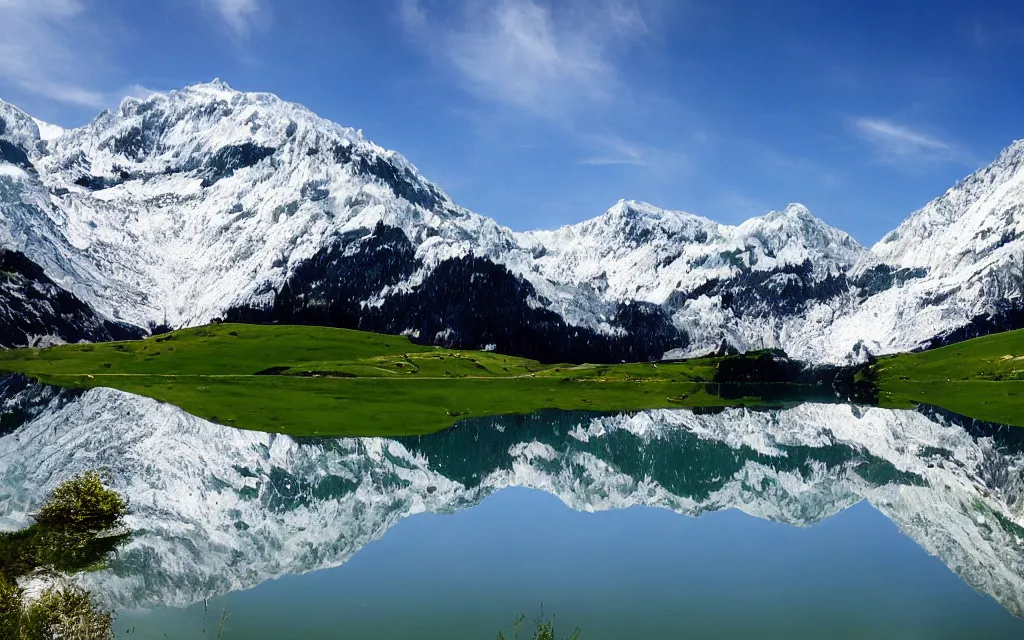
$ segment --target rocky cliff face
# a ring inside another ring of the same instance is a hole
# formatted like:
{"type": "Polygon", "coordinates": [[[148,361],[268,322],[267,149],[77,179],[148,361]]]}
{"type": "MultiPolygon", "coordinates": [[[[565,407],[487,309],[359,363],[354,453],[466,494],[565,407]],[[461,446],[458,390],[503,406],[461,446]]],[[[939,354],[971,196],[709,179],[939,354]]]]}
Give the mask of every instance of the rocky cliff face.
{"type": "Polygon", "coordinates": [[[1022,191],[1021,143],[923,209],[870,250],[795,204],[734,227],[637,202],[622,201],[597,218],[556,230],[517,233],[459,206],[398,154],[366,141],[362,135],[269,94],[238,92],[218,80],[141,100],[128,99],[82,128],[64,131],[45,126],[0,100],[0,246],[26,254],[54,282],[90,306],[98,317],[144,327],[151,323],[194,326],[224,316],[255,321],[317,322],[412,334],[423,341],[462,347],[494,346],[499,350],[554,359],[617,360],[700,354],[715,350],[778,347],[803,360],[839,363],[1021,325],[1022,191]]]}
{"type": "Polygon", "coordinates": [[[0,347],[45,346],[67,342],[89,341],[93,342],[137,338],[143,336],[143,331],[137,327],[104,319],[78,298],[50,280],[41,268],[20,252],[0,249],[0,347]]]}

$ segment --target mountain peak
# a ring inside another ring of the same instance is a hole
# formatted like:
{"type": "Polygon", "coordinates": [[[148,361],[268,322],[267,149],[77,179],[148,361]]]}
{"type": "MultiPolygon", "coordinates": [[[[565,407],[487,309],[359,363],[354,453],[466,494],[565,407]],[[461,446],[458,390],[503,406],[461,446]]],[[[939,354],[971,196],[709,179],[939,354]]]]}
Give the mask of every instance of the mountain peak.
{"type": "Polygon", "coordinates": [[[993,166],[1004,167],[1011,166],[1014,168],[1024,165],[1024,139],[1018,139],[1002,150],[999,155],[993,163],[993,166]]]}
{"type": "MultiPolygon", "coordinates": [[[[714,222],[706,218],[687,212],[670,209],[665,209],[643,201],[635,200],[621,199],[601,216],[592,220],[603,220],[607,222],[612,222],[616,221],[633,223],[642,221],[654,224],[691,224],[695,222],[702,224],[715,224],[714,222]]],[[[580,224],[586,224],[592,221],[588,221],[580,224]]]]}
{"type": "MultiPolygon", "coordinates": [[[[778,346],[805,360],[847,361],[866,343],[874,353],[915,347],[1020,294],[1017,266],[1024,234],[1024,141],[1013,142],[993,165],[974,174],[897,230],[871,256],[853,238],[794,203],[734,226],[636,200],[620,199],[602,215],[555,230],[517,233],[458,206],[401,156],[272,93],[238,91],[219,78],[139,100],[127,98],[119,109],[45,143],[40,141],[42,124],[0,100],[0,164],[20,181],[16,190],[0,193],[0,240],[36,262],[103,316],[139,325],[164,318],[175,325],[197,324],[238,309],[262,309],[284,291],[335,291],[333,283],[353,281],[359,304],[373,304],[382,327],[424,331],[425,339],[441,341],[457,323],[430,325],[413,311],[440,286],[476,291],[477,273],[505,273],[526,283],[499,303],[529,319],[538,307],[559,316],[543,338],[565,346],[577,328],[607,337],[610,354],[630,332],[657,340],[639,347],[657,355],[684,342],[693,354],[727,341],[738,349],[778,346]],[[850,269],[863,262],[928,274],[914,291],[868,290],[863,300],[851,295],[850,269]],[[616,308],[635,301],[653,305],[649,326],[616,308]],[[994,273],[982,293],[960,284],[986,268],[994,273]],[[366,240],[380,222],[404,234],[366,240]],[[904,323],[915,311],[938,309],[943,315],[904,323]],[[937,299],[934,282],[955,293],[937,299]],[[373,278],[389,273],[387,285],[373,278]]],[[[477,318],[475,294],[466,294],[457,311],[477,318]]],[[[309,293],[330,310],[334,293],[309,293]]],[[[350,316],[324,316],[324,322],[351,322],[362,310],[350,316]]],[[[459,340],[477,340],[467,328],[459,340]]],[[[647,351],[630,351],[630,357],[648,357],[647,351]]]]}
{"type": "Polygon", "coordinates": [[[617,203],[607,210],[605,215],[626,217],[630,218],[649,217],[659,217],[666,212],[665,210],[645,202],[636,200],[620,199],[617,203]]]}
{"type": "Polygon", "coordinates": [[[0,99],[0,138],[6,138],[27,148],[31,146],[40,139],[38,121],[16,106],[0,99]]]}
{"type": "Polygon", "coordinates": [[[797,219],[803,221],[821,222],[821,220],[812,214],[808,208],[804,205],[799,203],[791,203],[781,210],[772,210],[762,216],[752,218],[752,220],[762,220],[769,221],[797,219]]]}
{"type": "Polygon", "coordinates": [[[202,82],[193,84],[185,88],[189,89],[193,88],[200,89],[212,89],[220,91],[236,92],[226,81],[218,77],[209,82],[202,82]]]}
{"type": "Polygon", "coordinates": [[[1024,140],[1018,140],[1005,147],[992,163],[975,171],[945,193],[911,215],[876,244],[872,251],[881,259],[907,268],[950,269],[959,264],[977,264],[985,261],[992,251],[1022,246],[1019,240],[1024,222],[1019,203],[1024,193],[1024,140]]]}
{"type": "Polygon", "coordinates": [[[740,229],[768,228],[777,233],[787,230],[790,234],[799,231],[803,236],[808,234],[827,236],[831,239],[858,249],[862,248],[849,234],[829,224],[815,215],[804,205],[797,203],[790,203],[782,211],[774,210],[769,212],[762,216],[752,218],[739,225],[740,229]]]}
{"type": "Polygon", "coordinates": [[[255,94],[239,91],[233,88],[226,82],[219,78],[216,78],[209,82],[202,82],[188,85],[179,90],[171,91],[171,95],[186,96],[196,99],[207,100],[230,100],[237,96],[249,96],[258,95],[267,97],[272,96],[276,99],[278,99],[276,95],[267,93],[255,94]]]}
{"type": "Polygon", "coordinates": [[[801,217],[814,217],[805,205],[798,203],[789,203],[782,213],[786,215],[801,217]]]}

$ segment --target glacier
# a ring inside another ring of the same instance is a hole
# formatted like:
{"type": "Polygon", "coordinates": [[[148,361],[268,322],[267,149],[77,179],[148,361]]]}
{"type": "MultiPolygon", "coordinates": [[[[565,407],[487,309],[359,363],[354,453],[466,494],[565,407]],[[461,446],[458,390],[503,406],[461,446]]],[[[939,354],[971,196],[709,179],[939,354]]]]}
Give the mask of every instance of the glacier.
{"type": "MultiPolygon", "coordinates": [[[[218,80],[140,99],[128,98],[81,128],[64,130],[37,120],[0,100],[0,245],[40,265],[50,280],[95,310],[95,320],[145,327],[198,325],[223,317],[256,321],[310,321],[414,335],[422,341],[527,354],[530,344],[543,344],[548,358],[637,359],[692,356],[722,350],[781,348],[794,358],[817,363],[858,363],[870,355],[917,349],[1024,324],[1024,142],[1015,142],[994,161],[922,208],[870,249],[795,204],[734,226],[625,199],[598,217],[555,230],[516,232],[457,204],[399,154],[367,141],[360,131],[335,124],[269,93],[243,93],[218,80]]],[[[59,340],[92,339],[85,333],[49,328],[59,340]]]]}

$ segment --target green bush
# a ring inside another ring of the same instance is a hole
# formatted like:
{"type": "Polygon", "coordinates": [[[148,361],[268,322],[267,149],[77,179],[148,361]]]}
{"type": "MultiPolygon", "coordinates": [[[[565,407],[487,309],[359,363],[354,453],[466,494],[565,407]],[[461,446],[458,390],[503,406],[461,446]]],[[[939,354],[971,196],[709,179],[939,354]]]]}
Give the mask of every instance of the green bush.
{"type": "Polygon", "coordinates": [[[35,524],[21,531],[0,534],[0,640],[49,640],[53,639],[112,640],[113,613],[100,608],[92,601],[89,593],[77,587],[51,588],[25,608],[23,594],[16,584],[17,579],[45,566],[62,573],[73,573],[101,566],[109,556],[127,537],[127,533],[108,531],[122,522],[127,510],[127,503],[119,494],[105,487],[98,472],[89,472],[60,484],[40,509],[35,524]]]}
{"type": "Polygon", "coordinates": [[[43,525],[53,525],[70,526],[83,529],[109,529],[121,523],[127,511],[127,501],[116,492],[105,487],[98,472],[90,471],[58,485],[51,496],[41,508],[36,516],[36,521],[43,525]]]}
{"type": "Polygon", "coordinates": [[[113,613],[103,609],[93,602],[88,592],[77,587],[49,589],[28,606],[21,620],[20,635],[13,635],[8,637],[29,640],[73,639],[78,640],[113,640],[113,613]]]}
{"type": "Polygon", "coordinates": [[[9,582],[0,573],[0,638],[11,639],[18,638],[21,624],[22,607],[20,590],[13,583],[9,582]]]}

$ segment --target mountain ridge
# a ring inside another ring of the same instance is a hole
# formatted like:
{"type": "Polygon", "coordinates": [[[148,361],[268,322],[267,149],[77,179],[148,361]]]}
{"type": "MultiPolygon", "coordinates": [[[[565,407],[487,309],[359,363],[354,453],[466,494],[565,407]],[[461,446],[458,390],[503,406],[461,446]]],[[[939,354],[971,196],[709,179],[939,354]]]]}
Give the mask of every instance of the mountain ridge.
{"type": "Polygon", "coordinates": [[[359,131],[322,119],[306,108],[265,93],[241,93],[219,80],[141,99],[127,98],[83,127],[40,135],[40,125],[16,107],[0,103],[0,243],[38,263],[52,280],[91,306],[103,319],[134,324],[196,325],[224,316],[257,321],[310,321],[414,335],[420,340],[464,348],[488,345],[517,354],[527,342],[543,342],[553,358],[586,355],[586,345],[602,343],[595,356],[610,361],[698,355],[720,349],[782,348],[795,357],[815,362],[855,362],[873,354],[918,348],[990,326],[1014,324],[1022,293],[1019,273],[1024,195],[1020,142],[918,212],[869,250],[797,204],[733,225],[624,199],[600,216],[554,230],[517,232],[459,206],[401,155],[366,140],[359,131]],[[434,299],[445,290],[464,296],[438,306],[434,299]],[[959,256],[943,260],[939,249],[959,256]],[[503,309],[488,316],[485,305],[503,309]],[[485,337],[487,323],[500,325],[485,337]]]}

